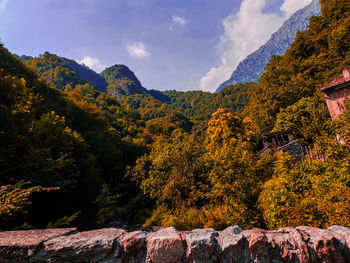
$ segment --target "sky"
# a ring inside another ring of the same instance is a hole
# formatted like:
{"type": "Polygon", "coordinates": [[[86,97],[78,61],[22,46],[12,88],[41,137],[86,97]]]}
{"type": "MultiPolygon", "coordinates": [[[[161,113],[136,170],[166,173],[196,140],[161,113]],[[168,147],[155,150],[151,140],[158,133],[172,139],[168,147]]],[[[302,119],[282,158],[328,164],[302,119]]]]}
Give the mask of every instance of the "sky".
{"type": "Polygon", "coordinates": [[[291,14],[309,4],[312,0],[0,0],[0,39],[11,52],[20,55],[38,56],[46,51],[83,63],[99,73],[107,67],[117,64],[127,65],[139,79],[145,88],[161,90],[201,90],[214,92],[220,84],[228,78],[243,59],[264,44],[291,14]]]}

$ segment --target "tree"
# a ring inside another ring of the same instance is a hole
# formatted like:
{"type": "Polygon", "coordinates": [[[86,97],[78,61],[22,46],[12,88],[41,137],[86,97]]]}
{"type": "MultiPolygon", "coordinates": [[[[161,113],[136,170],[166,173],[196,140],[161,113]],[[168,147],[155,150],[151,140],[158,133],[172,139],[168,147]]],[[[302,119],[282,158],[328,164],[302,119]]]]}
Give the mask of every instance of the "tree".
{"type": "Polygon", "coordinates": [[[54,187],[46,188],[39,186],[29,187],[29,182],[21,181],[14,185],[4,185],[0,187],[0,229],[5,230],[10,229],[17,224],[22,222],[27,219],[28,210],[29,210],[32,204],[31,199],[32,195],[36,193],[57,191],[59,189],[54,187]]]}
{"type": "Polygon", "coordinates": [[[331,121],[328,110],[323,98],[320,98],[320,96],[316,96],[312,97],[305,97],[300,100],[294,104],[284,109],[280,109],[280,113],[277,114],[275,126],[272,132],[278,132],[282,130],[291,130],[295,133],[296,138],[301,139],[309,143],[313,143],[317,136],[321,135],[328,127],[331,121]]]}

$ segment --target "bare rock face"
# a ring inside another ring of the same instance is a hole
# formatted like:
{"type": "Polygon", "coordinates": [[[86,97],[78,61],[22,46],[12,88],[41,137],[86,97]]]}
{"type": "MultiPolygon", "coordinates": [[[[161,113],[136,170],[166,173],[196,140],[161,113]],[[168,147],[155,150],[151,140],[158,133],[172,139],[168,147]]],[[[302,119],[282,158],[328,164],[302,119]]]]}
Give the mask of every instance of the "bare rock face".
{"type": "Polygon", "coordinates": [[[181,263],[189,262],[194,263],[277,263],[283,262],[302,263],[350,263],[350,229],[339,226],[333,226],[327,229],[321,229],[310,227],[285,228],[274,231],[269,231],[256,228],[252,230],[244,231],[238,226],[233,226],[221,231],[216,231],[212,229],[197,229],[190,231],[177,231],[173,228],[158,229],[154,232],[150,233],[141,230],[130,232],[120,229],[110,228],[81,232],[76,231],[76,229],[58,229],[0,232],[0,263],[81,263],[85,262],[94,263],[181,263]]]}

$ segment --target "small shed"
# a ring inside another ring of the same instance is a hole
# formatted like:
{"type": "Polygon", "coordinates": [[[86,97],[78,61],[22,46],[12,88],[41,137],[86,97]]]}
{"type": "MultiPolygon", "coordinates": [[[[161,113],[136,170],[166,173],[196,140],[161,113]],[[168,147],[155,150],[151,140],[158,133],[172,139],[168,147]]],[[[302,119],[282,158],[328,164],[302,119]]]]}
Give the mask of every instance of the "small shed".
{"type": "Polygon", "coordinates": [[[265,135],[262,137],[263,145],[264,148],[271,147],[276,148],[286,144],[292,141],[292,131],[288,130],[284,131],[281,131],[265,135]]]}
{"type": "Polygon", "coordinates": [[[267,153],[270,149],[274,149],[278,151],[285,152],[287,152],[292,155],[295,160],[303,161],[304,157],[304,153],[299,139],[293,139],[292,132],[291,130],[287,130],[285,131],[281,131],[264,135],[262,138],[263,146],[263,150],[261,150],[261,153],[267,153]]]}

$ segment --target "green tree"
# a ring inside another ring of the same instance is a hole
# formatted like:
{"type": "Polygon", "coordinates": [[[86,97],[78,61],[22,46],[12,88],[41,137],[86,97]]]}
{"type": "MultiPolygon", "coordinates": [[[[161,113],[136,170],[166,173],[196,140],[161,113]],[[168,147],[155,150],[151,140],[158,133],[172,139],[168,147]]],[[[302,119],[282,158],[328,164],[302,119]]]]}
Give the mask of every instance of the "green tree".
{"type": "Polygon", "coordinates": [[[313,97],[304,97],[294,104],[284,109],[281,109],[278,115],[277,113],[275,126],[272,132],[277,132],[283,130],[292,130],[297,138],[303,139],[306,142],[313,143],[317,136],[321,135],[325,131],[326,131],[331,119],[326,105],[324,99],[319,96],[313,97]]]}
{"type": "Polygon", "coordinates": [[[21,181],[14,185],[4,185],[0,187],[0,229],[5,230],[10,229],[19,223],[19,224],[28,218],[27,214],[30,209],[32,204],[31,197],[36,193],[57,191],[59,188],[46,188],[39,186],[29,187],[29,182],[21,181]]]}
{"type": "Polygon", "coordinates": [[[121,195],[113,195],[109,186],[103,183],[100,194],[96,200],[94,202],[98,210],[98,219],[97,224],[102,225],[111,219],[115,210],[117,205],[118,199],[120,199],[121,195]]]}

